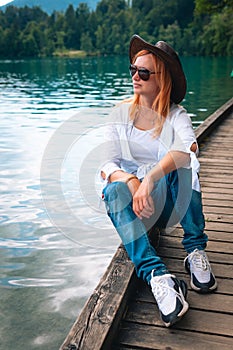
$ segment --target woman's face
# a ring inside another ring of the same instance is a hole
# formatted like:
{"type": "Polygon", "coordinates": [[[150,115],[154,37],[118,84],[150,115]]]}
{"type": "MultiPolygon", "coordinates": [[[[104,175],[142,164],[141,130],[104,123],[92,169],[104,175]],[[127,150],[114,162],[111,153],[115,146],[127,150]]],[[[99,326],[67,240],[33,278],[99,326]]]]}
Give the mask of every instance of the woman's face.
{"type": "MultiPolygon", "coordinates": [[[[159,87],[157,81],[156,74],[151,74],[149,78],[149,80],[145,81],[140,78],[138,72],[138,71],[133,75],[132,79],[133,83],[134,93],[151,100],[153,101],[159,91],[159,87]]],[[[153,61],[152,54],[145,54],[147,55],[139,56],[134,63],[134,65],[138,68],[145,68],[152,72],[156,71],[155,70],[153,61]]]]}

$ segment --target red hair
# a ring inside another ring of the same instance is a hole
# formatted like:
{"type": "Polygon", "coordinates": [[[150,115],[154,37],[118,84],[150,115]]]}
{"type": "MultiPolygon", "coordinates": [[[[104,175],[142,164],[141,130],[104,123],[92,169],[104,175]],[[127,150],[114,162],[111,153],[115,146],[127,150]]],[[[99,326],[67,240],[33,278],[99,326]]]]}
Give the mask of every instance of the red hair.
{"type": "MultiPolygon", "coordinates": [[[[159,92],[156,96],[154,100],[152,105],[152,109],[158,114],[158,121],[155,128],[155,135],[159,135],[161,133],[164,122],[170,111],[170,105],[171,101],[170,100],[172,85],[172,80],[170,74],[163,61],[158,57],[152,54],[154,69],[155,72],[159,72],[161,73],[150,77],[156,79],[159,88],[159,92]]],[[[130,114],[130,118],[133,120],[135,119],[138,107],[140,104],[140,94],[135,94],[130,100],[132,103],[130,114]]],[[[141,56],[152,53],[146,50],[142,50],[137,53],[133,58],[132,63],[134,63],[139,56],[141,56]]]]}

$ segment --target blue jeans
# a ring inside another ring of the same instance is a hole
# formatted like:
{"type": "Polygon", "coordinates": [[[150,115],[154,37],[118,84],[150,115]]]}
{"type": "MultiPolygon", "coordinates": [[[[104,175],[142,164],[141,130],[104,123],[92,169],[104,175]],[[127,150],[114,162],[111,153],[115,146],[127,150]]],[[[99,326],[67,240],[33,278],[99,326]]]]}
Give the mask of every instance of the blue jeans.
{"type": "Polygon", "coordinates": [[[151,278],[151,273],[154,269],[153,276],[161,275],[169,272],[166,266],[158,255],[155,249],[151,244],[148,235],[148,229],[155,225],[161,228],[171,227],[179,222],[184,230],[184,234],[182,242],[185,250],[189,253],[196,249],[205,249],[208,238],[204,231],[205,224],[202,209],[201,193],[192,189],[192,175],[190,169],[181,168],[168,174],[156,183],[151,194],[155,207],[155,214],[149,219],[140,220],[135,214],[132,209],[132,195],[127,186],[124,182],[114,182],[107,185],[103,191],[103,195],[108,215],[121,238],[123,244],[131,260],[134,264],[136,272],[138,277],[143,279],[149,283],[151,278]]]}

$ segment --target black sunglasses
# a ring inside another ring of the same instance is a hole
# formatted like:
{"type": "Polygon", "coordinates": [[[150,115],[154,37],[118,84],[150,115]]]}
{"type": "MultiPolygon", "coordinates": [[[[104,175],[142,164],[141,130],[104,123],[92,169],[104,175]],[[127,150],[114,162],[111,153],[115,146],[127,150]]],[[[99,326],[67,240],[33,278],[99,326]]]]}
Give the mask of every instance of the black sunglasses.
{"type": "Polygon", "coordinates": [[[132,64],[130,64],[129,68],[131,76],[133,77],[136,73],[137,71],[139,76],[142,80],[146,81],[149,80],[151,74],[156,74],[156,72],[149,71],[148,69],[144,68],[139,68],[136,66],[132,64]]]}

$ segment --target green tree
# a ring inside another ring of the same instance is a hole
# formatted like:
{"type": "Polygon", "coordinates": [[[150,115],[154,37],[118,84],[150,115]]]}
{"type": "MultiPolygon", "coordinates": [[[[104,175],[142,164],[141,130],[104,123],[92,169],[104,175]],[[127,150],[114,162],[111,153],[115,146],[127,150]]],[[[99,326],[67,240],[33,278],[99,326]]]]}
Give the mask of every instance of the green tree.
{"type": "Polygon", "coordinates": [[[66,48],[71,49],[81,48],[80,47],[80,35],[77,23],[77,20],[75,11],[72,5],[71,6],[70,4],[65,13],[65,29],[66,35],[64,39],[66,48]]]}
{"type": "Polygon", "coordinates": [[[97,5],[96,12],[96,17],[98,25],[96,32],[96,47],[99,52],[103,54],[112,54],[120,51],[124,50],[124,37],[128,30],[127,21],[125,14],[126,6],[126,2],[123,0],[103,0],[97,5]],[[119,45],[121,46],[121,50],[120,49],[119,45]]]}
{"type": "Polygon", "coordinates": [[[196,5],[195,10],[197,14],[209,14],[216,13],[227,7],[232,13],[233,4],[233,0],[196,0],[196,5]]]}
{"type": "Polygon", "coordinates": [[[19,25],[19,23],[18,18],[19,20],[18,12],[17,8],[13,6],[9,6],[6,8],[5,15],[5,24],[7,29],[13,25],[18,27],[19,25]]]}
{"type": "Polygon", "coordinates": [[[54,33],[50,28],[46,28],[44,32],[46,43],[45,41],[45,46],[42,54],[46,56],[52,56],[56,48],[55,46],[54,33]]]}
{"type": "Polygon", "coordinates": [[[170,45],[177,51],[180,53],[182,50],[182,37],[181,30],[177,22],[175,22],[172,24],[167,26],[166,29],[162,24],[159,29],[159,38],[164,41],[165,41],[170,45]]]}
{"type": "Polygon", "coordinates": [[[10,57],[15,58],[19,56],[20,41],[19,38],[20,34],[13,26],[9,28],[8,28],[4,31],[3,50],[5,54],[4,56],[6,57],[10,57]]]}
{"type": "Polygon", "coordinates": [[[212,15],[210,22],[203,27],[203,32],[199,39],[202,45],[204,55],[233,55],[233,15],[226,10],[225,11],[212,15]]]}
{"type": "Polygon", "coordinates": [[[21,55],[25,57],[37,57],[39,53],[39,50],[35,39],[33,35],[31,33],[27,35],[22,35],[21,39],[22,41],[22,48],[21,55]]]}
{"type": "Polygon", "coordinates": [[[90,37],[93,45],[93,50],[96,46],[96,33],[98,24],[97,23],[97,19],[96,12],[92,11],[89,15],[87,21],[87,26],[90,37]]]}
{"type": "MultiPolygon", "coordinates": [[[[5,45],[4,40],[4,31],[2,27],[0,25],[0,57],[4,56],[4,43],[5,45]]],[[[1,18],[1,14],[0,16],[1,18]]]]}
{"type": "Polygon", "coordinates": [[[104,54],[127,54],[129,41],[132,34],[136,33],[140,35],[146,40],[153,42],[161,39],[167,41],[181,53],[189,55],[232,55],[233,29],[232,14],[233,0],[134,0],[130,1],[120,0],[99,0],[95,11],[90,11],[86,3],[79,3],[76,11],[71,4],[64,13],[55,11],[49,16],[38,7],[30,8],[26,6],[19,9],[13,6],[8,6],[5,12],[0,11],[0,57],[49,56],[53,54],[55,50],[74,49],[83,49],[89,53],[104,54]]]}
{"type": "Polygon", "coordinates": [[[197,55],[197,39],[196,41],[197,36],[193,26],[191,25],[189,26],[183,30],[182,41],[182,46],[179,52],[181,54],[186,56],[189,55],[193,55],[193,56],[197,55]]]}
{"type": "Polygon", "coordinates": [[[101,25],[100,24],[97,28],[95,35],[96,35],[96,48],[99,53],[102,53],[102,49],[104,41],[103,40],[104,36],[103,31],[103,29],[101,25]]]}
{"type": "Polygon", "coordinates": [[[90,54],[91,53],[93,52],[93,46],[91,38],[88,32],[87,33],[83,33],[81,37],[81,45],[80,49],[90,54]]]}

